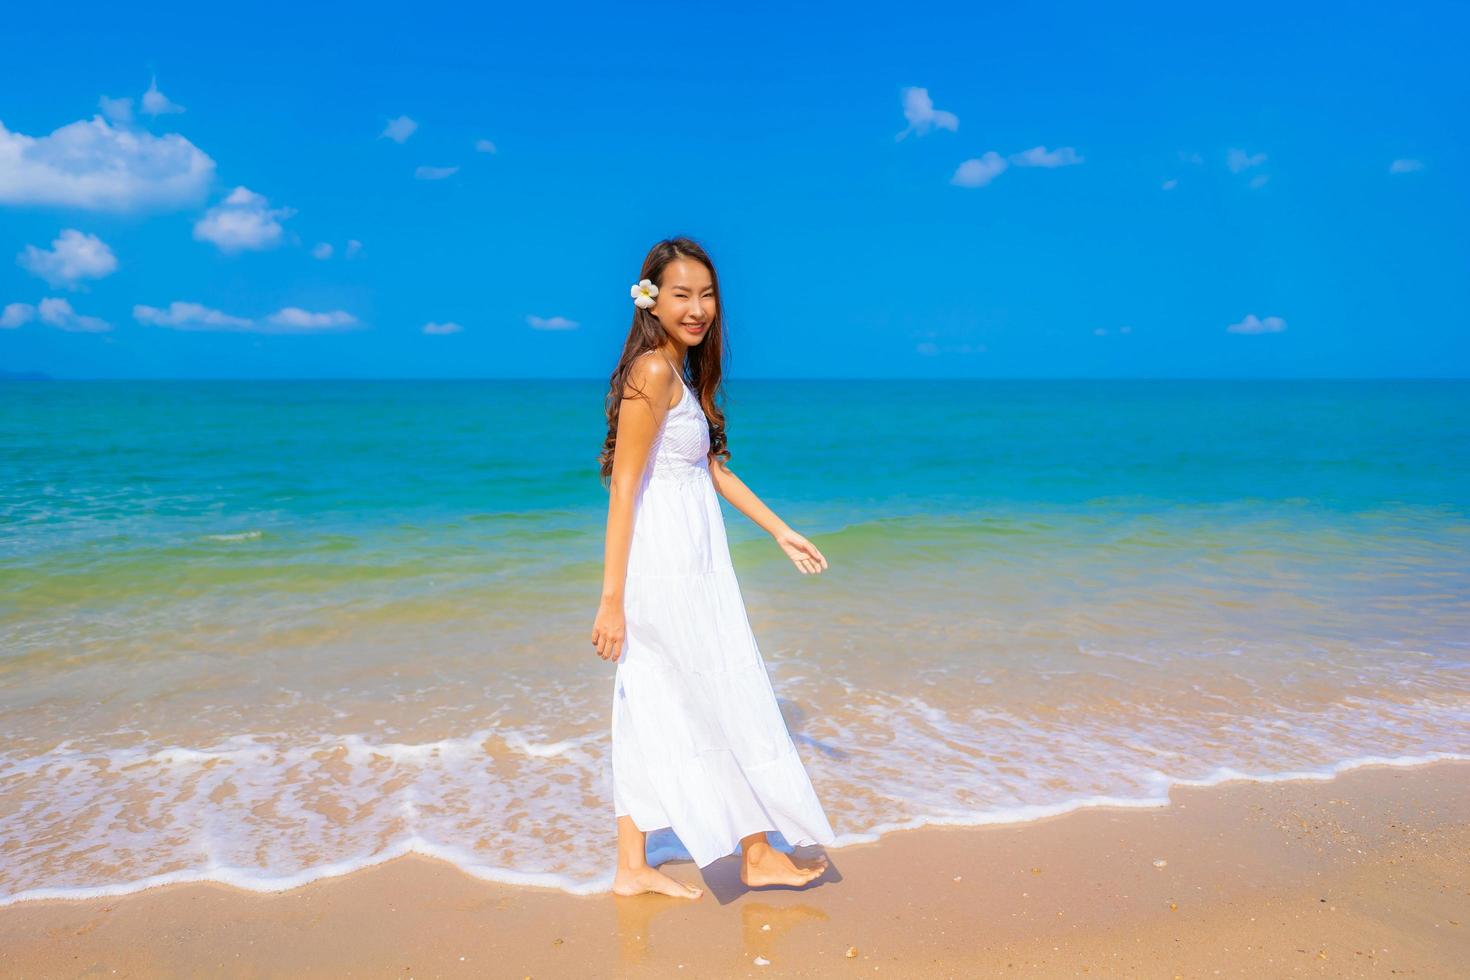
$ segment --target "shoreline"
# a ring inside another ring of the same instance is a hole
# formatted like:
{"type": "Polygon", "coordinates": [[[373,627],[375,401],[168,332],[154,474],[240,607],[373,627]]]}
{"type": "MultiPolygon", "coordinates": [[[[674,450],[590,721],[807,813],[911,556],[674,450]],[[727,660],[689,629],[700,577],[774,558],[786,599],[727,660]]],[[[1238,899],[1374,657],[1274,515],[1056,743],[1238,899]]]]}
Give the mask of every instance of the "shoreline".
{"type": "MultiPolygon", "coordinates": [[[[456,849],[413,839],[373,856],[331,862],[269,879],[250,874],[217,873],[211,876],[187,869],[109,885],[29,889],[8,900],[0,900],[0,909],[38,901],[77,901],[123,897],[162,887],[191,884],[218,884],[256,895],[276,894],[354,874],[412,856],[442,862],[475,879],[508,886],[550,889],[567,895],[594,896],[611,891],[612,872],[604,878],[572,882],[562,873],[525,871],[480,864],[456,849]]],[[[1470,755],[1453,752],[1435,752],[1420,756],[1358,756],[1315,770],[1289,770],[1257,776],[1223,766],[1206,778],[1168,780],[1159,798],[1081,797],[1059,803],[1019,805],[997,814],[950,820],[926,815],[906,824],[879,824],[866,831],[839,834],[831,850],[839,851],[859,845],[876,843],[892,834],[926,829],[1019,827],[1073,813],[1095,809],[1122,810],[1163,808],[1171,805],[1170,792],[1179,789],[1208,789],[1236,782],[1330,781],[1362,767],[1416,768],[1440,762],[1470,762],[1470,755]]],[[[650,833],[650,863],[681,859],[678,849],[667,846],[661,831],[650,833]]]]}
{"type": "Polygon", "coordinates": [[[1143,971],[1160,975],[1319,973],[1337,976],[1412,970],[1423,976],[1453,976],[1470,950],[1470,761],[1440,760],[1409,766],[1369,763],[1328,776],[1171,786],[1168,806],[1086,806],[1020,823],[917,827],[827,851],[833,867],[807,889],[746,890],[731,856],[711,865],[703,876],[687,860],[663,866],[672,876],[707,887],[701,900],[573,894],[552,886],[508,884],[476,878],[441,860],[412,853],[283,891],[260,893],[212,881],[172,883],[105,898],[23,900],[0,908],[0,967],[6,975],[71,976],[94,971],[152,975],[345,975],[499,976],[754,975],[824,976],[860,972],[922,977],[986,975],[1013,970],[1035,976],[1143,971]]]}

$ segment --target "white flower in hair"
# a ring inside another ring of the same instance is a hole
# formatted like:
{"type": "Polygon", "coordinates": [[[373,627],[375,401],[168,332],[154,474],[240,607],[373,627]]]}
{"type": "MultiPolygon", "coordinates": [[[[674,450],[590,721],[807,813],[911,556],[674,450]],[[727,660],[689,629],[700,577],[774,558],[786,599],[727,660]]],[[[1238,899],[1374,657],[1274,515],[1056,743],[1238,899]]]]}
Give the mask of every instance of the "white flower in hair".
{"type": "Polygon", "coordinates": [[[655,299],[658,293],[658,287],[650,280],[646,278],[641,280],[631,288],[631,295],[638,307],[644,309],[648,309],[655,305],[655,299]]]}

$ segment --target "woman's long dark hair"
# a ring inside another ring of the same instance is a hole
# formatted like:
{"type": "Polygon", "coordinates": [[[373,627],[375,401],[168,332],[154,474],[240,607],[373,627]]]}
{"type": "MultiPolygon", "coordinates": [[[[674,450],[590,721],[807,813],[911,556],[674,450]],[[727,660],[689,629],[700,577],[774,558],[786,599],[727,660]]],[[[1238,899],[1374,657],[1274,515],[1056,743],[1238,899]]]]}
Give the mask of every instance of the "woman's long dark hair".
{"type": "MultiPolygon", "coordinates": [[[[684,370],[710,425],[710,458],[730,459],[726,443],[724,414],[714,401],[723,377],[723,365],[730,355],[724,329],[724,306],[714,265],[702,247],[686,237],[674,237],[657,242],[648,252],[638,279],[648,279],[662,289],[664,271],[674,259],[682,257],[700,262],[710,271],[716,309],[702,342],[688,348],[684,370]]],[[[605,402],[608,431],[599,457],[601,481],[608,487],[612,470],[620,409],[626,388],[634,388],[637,397],[646,397],[643,391],[631,383],[628,376],[633,362],[641,354],[658,348],[665,342],[667,334],[657,317],[649,310],[634,306],[632,323],[616,367],[611,376],[605,402]]]]}

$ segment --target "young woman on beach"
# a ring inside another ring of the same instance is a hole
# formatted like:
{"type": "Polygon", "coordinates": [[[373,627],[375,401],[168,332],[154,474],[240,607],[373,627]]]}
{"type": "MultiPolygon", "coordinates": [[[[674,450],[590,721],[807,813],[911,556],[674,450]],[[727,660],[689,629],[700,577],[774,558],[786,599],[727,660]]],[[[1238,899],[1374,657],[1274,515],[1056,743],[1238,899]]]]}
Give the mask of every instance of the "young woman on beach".
{"type": "Polygon", "coordinates": [[[826,858],[800,863],[771,845],[765,832],[776,830],[793,846],[834,843],[833,833],[783,720],[749,621],[731,562],[718,494],[768,532],[803,574],[817,574],[829,564],[818,549],[774,514],[728,467],[723,413],[713,401],[722,377],[722,347],[726,347],[718,280],[706,251],[688,238],[672,238],[652,246],[633,291],[634,315],[607,397],[608,434],[600,457],[601,473],[610,494],[603,591],[590,639],[600,658],[617,663],[613,684],[612,765],[618,856],[612,891],[623,896],[651,891],[697,899],[703,889],[682,884],[646,863],[646,832],[670,827],[701,868],[741,848],[741,879],[749,886],[802,885],[825,872],[826,858]]]}

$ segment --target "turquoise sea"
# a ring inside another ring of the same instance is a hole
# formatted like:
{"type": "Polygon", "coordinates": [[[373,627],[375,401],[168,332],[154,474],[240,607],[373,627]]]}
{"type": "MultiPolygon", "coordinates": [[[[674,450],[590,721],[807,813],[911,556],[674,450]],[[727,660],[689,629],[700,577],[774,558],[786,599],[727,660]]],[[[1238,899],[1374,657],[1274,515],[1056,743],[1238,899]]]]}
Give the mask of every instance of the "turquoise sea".
{"type": "MultiPolygon", "coordinates": [[[[201,877],[274,890],[419,850],[484,876],[588,892],[610,885],[614,836],[608,763],[612,671],[588,642],[600,588],[607,498],[598,478],[605,384],[593,381],[0,382],[0,900],[109,893],[201,877]]],[[[842,843],[923,824],[1029,820],[1086,805],[1161,806],[1171,786],[1238,779],[1323,778],[1355,765],[1470,757],[1470,381],[847,381],[730,381],[725,399],[732,470],[830,559],[823,575],[802,576],[765,534],[725,504],[733,556],[750,617],[793,736],[842,843]]]]}

